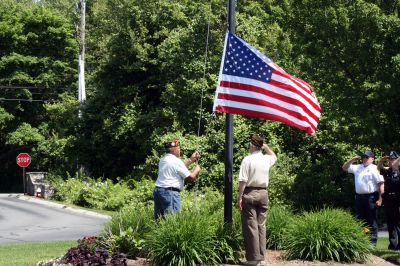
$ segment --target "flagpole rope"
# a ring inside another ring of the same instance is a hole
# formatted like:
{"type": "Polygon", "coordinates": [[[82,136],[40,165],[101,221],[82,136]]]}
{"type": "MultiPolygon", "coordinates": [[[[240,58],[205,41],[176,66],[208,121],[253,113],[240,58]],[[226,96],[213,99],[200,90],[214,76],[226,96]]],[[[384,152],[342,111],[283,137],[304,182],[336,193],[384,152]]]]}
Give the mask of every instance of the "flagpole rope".
{"type": "MultiPolygon", "coordinates": [[[[206,69],[207,71],[208,55],[209,42],[210,28],[210,11],[208,14],[207,31],[206,40],[206,44],[204,60],[203,81],[204,79],[205,81],[206,69]]],[[[202,86],[201,96],[200,105],[200,109],[198,125],[197,136],[200,136],[201,122],[202,117],[202,113],[204,92],[204,86],[202,86]]],[[[211,3],[210,5],[210,10],[211,8],[211,3]]]]}

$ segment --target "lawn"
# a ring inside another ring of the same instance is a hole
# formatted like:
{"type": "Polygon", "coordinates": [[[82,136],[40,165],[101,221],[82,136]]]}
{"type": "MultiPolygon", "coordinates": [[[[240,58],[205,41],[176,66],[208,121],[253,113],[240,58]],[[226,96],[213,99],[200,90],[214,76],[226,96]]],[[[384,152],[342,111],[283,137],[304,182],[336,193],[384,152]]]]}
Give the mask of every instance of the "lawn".
{"type": "Polygon", "coordinates": [[[34,266],[37,262],[45,260],[53,259],[57,257],[63,256],[70,247],[76,246],[77,242],[76,239],[72,241],[60,241],[42,242],[38,242],[18,244],[6,244],[0,245],[0,266],[34,266]]]}
{"type": "Polygon", "coordinates": [[[398,252],[391,251],[387,249],[389,243],[388,238],[389,237],[379,237],[376,249],[373,253],[375,255],[390,262],[395,264],[400,265],[400,253],[398,252]]]}

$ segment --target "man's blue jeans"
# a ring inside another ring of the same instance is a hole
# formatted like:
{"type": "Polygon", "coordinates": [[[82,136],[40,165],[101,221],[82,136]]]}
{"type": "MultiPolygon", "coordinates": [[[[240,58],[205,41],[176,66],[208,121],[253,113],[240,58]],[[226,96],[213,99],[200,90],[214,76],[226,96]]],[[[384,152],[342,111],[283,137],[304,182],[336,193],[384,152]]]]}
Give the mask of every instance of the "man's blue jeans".
{"type": "Polygon", "coordinates": [[[156,187],[153,192],[154,196],[154,213],[155,219],[158,219],[159,217],[164,215],[168,213],[175,213],[180,211],[181,207],[181,205],[180,192],[171,190],[172,189],[166,188],[156,187]]]}

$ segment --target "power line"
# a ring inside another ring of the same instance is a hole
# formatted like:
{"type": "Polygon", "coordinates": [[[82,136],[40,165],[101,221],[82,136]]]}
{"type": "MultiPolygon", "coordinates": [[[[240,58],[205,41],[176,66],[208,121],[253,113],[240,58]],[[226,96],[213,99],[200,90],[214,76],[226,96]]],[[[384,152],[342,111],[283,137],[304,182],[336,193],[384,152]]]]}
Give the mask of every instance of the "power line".
{"type": "Polygon", "coordinates": [[[15,101],[30,102],[49,102],[46,100],[40,100],[24,99],[12,99],[0,98],[0,101],[15,101]]]}
{"type": "Polygon", "coordinates": [[[39,90],[48,89],[60,90],[64,90],[67,88],[61,87],[53,87],[37,86],[8,86],[0,85],[0,89],[41,89],[39,90]]]}

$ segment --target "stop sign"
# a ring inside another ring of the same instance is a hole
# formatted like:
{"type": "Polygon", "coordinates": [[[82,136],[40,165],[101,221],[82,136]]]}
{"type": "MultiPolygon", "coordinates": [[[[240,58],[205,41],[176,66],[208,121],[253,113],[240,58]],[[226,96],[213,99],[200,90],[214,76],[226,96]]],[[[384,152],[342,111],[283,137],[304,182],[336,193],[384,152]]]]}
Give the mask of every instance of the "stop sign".
{"type": "Polygon", "coordinates": [[[16,158],[16,160],[17,164],[21,167],[25,167],[29,166],[29,165],[31,162],[31,158],[29,154],[27,153],[20,153],[16,158]]]}

